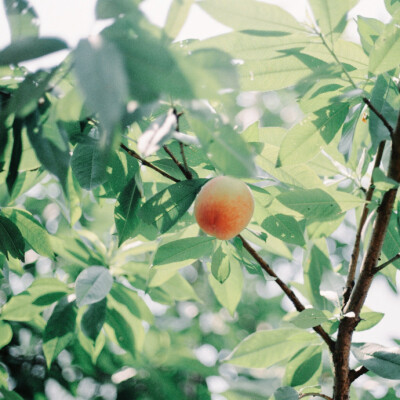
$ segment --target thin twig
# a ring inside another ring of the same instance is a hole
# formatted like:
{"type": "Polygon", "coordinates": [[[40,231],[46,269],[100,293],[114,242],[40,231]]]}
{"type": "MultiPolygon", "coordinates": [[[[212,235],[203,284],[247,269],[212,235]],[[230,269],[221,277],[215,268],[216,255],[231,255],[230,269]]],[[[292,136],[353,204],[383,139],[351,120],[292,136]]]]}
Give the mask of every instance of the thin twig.
{"type": "MultiPolygon", "coordinates": [[[[295,294],[277,275],[272,269],[266,261],[261,258],[261,257],[251,245],[240,235],[237,235],[242,242],[244,247],[254,259],[255,259],[268,275],[275,278],[275,281],[280,287],[290,300],[295,307],[297,311],[301,312],[301,311],[305,310],[305,307],[295,294]]],[[[330,336],[326,333],[324,329],[320,325],[312,328],[325,342],[329,348],[332,353],[335,349],[335,343],[330,336]]]]}
{"type": "MultiPolygon", "coordinates": [[[[371,181],[365,197],[366,202],[364,205],[356,235],[353,250],[351,257],[351,261],[349,267],[345,289],[343,295],[343,308],[345,307],[350,297],[354,284],[355,277],[360,249],[361,237],[364,226],[366,222],[369,210],[368,205],[372,198],[374,190],[374,185],[372,177],[371,181]]],[[[374,165],[374,169],[379,167],[381,162],[385,146],[385,141],[382,141],[379,146],[377,152],[375,159],[374,165]]]]}
{"type": "Polygon", "coordinates": [[[189,169],[186,158],[184,151],[184,144],[182,142],[178,142],[180,143],[180,149],[182,158],[186,171],[190,174],[190,178],[187,179],[192,179],[193,177],[189,169]]]}
{"type": "Polygon", "coordinates": [[[356,380],[356,379],[369,371],[365,366],[362,366],[355,370],[351,370],[349,374],[350,382],[352,382],[356,380]]]}
{"type": "Polygon", "coordinates": [[[400,259],[400,252],[393,257],[379,266],[373,269],[373,273],[375,274],[382,270],[383,269],[397,260],[400,259]]]}
{"type": "Polygon", "coordinates": [[[306,393],[299,395],[299,399],[300,399],[311,396],[312,397],[319,397],[328,400],[333,400],[332,398],[326,395],[319,393],[306,393]]]}
{"type": "Polygon", "coordinates": [[[144,165],[154,170],[162,175],[167,178],[175,182],[179,182],[180,180],[175,178],[144,159],[137,153],[133,150],[129,148],[122,143],[121,142],[120,147],[125,150],[128,154],[137,159],[144,165]]]}
{"type": "Polygon", "coordinates": [[[382,122],[389,132],[391,137],[393,136],[394,130],[393,128],[387,120],[375,107],[368,98],[364,97],[362,97],[362,99],[367,106],[371,109],[382,122]]]}
{"type": "Polygon", "coordinates": [[[186,169],[174,155],[171,151],[167,146],[168,145],[164,145],[163,148],[173,161],[178,167],[186,178],[187,179],[192,179],[192,174],[187,170],[186,169]]]}

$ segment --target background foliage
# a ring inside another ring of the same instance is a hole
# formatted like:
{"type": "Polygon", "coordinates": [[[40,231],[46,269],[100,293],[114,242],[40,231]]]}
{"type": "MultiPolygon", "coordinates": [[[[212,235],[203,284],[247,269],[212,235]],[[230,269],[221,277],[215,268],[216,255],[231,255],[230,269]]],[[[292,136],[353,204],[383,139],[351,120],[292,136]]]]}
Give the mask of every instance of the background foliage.
{"type": "MultiPolygon", "coordinates": [[[[320,326],[334,338],[341,318],[342,298],[357,228],[373,176],[368,220],[362,232],[361,253],[367,247],[376,210],[385,192],[399,185],[386,175],[391,147],[382,145],[393,133],[400,104],[398,84],[400,40],[400,2],[384,0],[393,20],[387,24],[372,18],[357,17],[360,45],[345,39],[346,16],[357,1],[311,0],[310,24],[301,24],[279,7],[260,2],[225,0],[196,2],[206,13],[233,29],[230,33],[205,40],[174,41],[187,17],[194,0],[173,0],[164,29],[152,25],[139,10],[139,0],[97,0],[96,17],[110,23],[98,36],[81,40],[62,63],[52,68],[31,71],[23,62],[67,48],[60,39],[39,37],[35,10],[24,0],[4,0],[13,43],[0,51],[0,319],[0,397],[7,399],[211,399],[296,399],[309,392],[331,393],[333,380],[327,346],[311,328],[320,326]],[[192,203],[207,178],[223,174],[239,177],[248,183],[257,202],[253,220],[241,236],[295,291],[307,308],[297,312],[237,237],[224,244],[200,232],[192,214],[192,203]]],[[[352,365],[363,365],[371,371],[352,390],[351,399],[396,399],[396,380],[400,379],[400,349],[359,342],[353,348],[352,365]]],[[[396,275],[400,260],[392,259],[400,250],[398,206],[396,201],[380,259],[392,263],[380,271],[397,294],[396,275]]],[[[367,330],[380,322],[383,314],[364,307],[357,330],[367,330]]]]}

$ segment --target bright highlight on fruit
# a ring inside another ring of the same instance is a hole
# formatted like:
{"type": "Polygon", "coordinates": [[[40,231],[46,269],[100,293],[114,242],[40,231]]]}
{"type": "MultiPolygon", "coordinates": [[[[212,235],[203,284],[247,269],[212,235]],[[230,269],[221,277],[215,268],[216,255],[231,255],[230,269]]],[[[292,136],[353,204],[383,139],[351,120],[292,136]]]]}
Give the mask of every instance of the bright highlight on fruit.
{"type": "Polygon", "coordinates": [[[254,200],[251,191],[245,183],[235,178],[225,176],[221,176],[210,180],[204,185],[196,198],[194,212],[198,224],[203,231],[208,234],[222,240],[227,240],[232,238],[239,234],[249,223],[252,217],[254,210],[254,200]]]}

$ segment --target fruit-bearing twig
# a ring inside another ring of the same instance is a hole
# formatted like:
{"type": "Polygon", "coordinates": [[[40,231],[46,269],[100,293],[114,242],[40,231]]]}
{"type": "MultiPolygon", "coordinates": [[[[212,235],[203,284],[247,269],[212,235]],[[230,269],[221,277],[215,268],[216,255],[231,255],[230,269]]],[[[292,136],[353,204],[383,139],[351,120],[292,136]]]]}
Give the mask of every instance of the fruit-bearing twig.
{"type": "Polygon", "coordinates": [[[133,150],[129,148],[122,143],[121,142],[120,147],[124,150],[125,150],[128,154],[137,159],[144,165],[154,170],[165,177],[175,182],[180,182],[180,180],[175,178],[144,159],[137,153],[133,150]]]}
{"type": "MultiPolygon", "coordinates": [[[[265,260],[263,260],[253,247],[240,235],[237,235],[242,242],[244,247],[249,253],[258,263],[264,270],[267,274],[274,278],[276,282],[287,296],[295,307],[297,311],[301,312],[301,311],[305,310],[305,307],[295,294],[276,274],[265,260]]],[[[333,352],[335,348],[335,342],[320,325],[313,327],[313,329],[325,342],[328,346],[331,352],[333,352]]]]}

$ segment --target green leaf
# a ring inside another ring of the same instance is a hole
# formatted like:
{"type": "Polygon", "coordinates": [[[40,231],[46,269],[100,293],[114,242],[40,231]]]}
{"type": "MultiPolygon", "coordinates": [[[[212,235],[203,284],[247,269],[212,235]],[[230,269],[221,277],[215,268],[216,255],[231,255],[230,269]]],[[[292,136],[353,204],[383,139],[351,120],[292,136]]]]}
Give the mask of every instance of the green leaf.
{"type": "Polygon", "coordinates": [[[367,330],[378,324],[384,316],[384,313],[376,312],[369,310],[365,305],[362,310],[360,315],[360,319],[361,319],[356,328],[356,331],[362,331],[367,330]]]}
{"type": "Polygon", "coordinates": [[[57,126],[49,127],[53,129],[46,130],[47,126],[44,126],[39,120],[38,110],[26,117],[28,137],[34,149],[38,159],[46,169],[58,177],[62,186],[65,188],[67,180],[70,157],[68,145],[63,137],[56,130],[57,126]]]}
{"type": "Polygon", "coordinates": [[[24,261],[25,247],[25,242],[23,237],[20,231],[16,225],[12,221],[5,217],[0,215],[0,251],[8,258],[9,255],[22,261],[24,261]]]}
{"type": "Polygon", "coordinates": [[[240,300],[242,295],[243,281],[243,275],[241,267],[237,259],[233,257],[228,257],[230,272],[228,277],[221,283],[216,279],[214,278],[213,274],[209,274],[208,279],[211,287],[219,303],[228,310],[231,315],[233,316],[240,300]]]}
{"type": "Polygon", "coordinates": [[[187,211],[195,199],[196,195],[207,181],[206,179],[193,179],[176,183],[159,192],[144,203],[140,211],[141,218],[148,224],[153,224],[159,229],[160,233],[164,233],[170,229],[187,211]]]}
{"type": "Polygon", "coordinates": [[[385,0],[385,4],[386,8],[390,14],[394,17],[399,17],[400,6],[400,2],[397,0],[385,0]]]}
{"type": "Polygon", "coordinates": [[[194,0],[173,0],[170,7],[164,29],[166,34],[172,39],[176,38],[183,26],[186,20],[194,0]]]}
{"type": "Polygon", "coordinates": [[[75,177],[78,181],[80,186],[88,190],[91,190],[105,182],[106,178],[106,165],[104,156],[104,152],[100,147],[100,143],[94,140],[88,143],[79,143],[75,148],[71,160],[71,167],[75,177]]]}
{"type": "Polygon", "coordinates": [[[121,118],[128,95],[127,87],[128,81],[122,57],[117,48],[110,42],[98,36],[97,35],[96,40],[81,40],[78,45],[75,51],[75,60],[74,65],[76,74],[81,88],[85,96],[87,105],[93,112],[98,113],[99,119],[105,130],[100,138],[100,148],[103,152],[112,142],[112,131],[121,118]]]}
{"type": "Polygon", "coordinates": [[[223,243],[221,243],[217,250],[213,253],[211,263],[211,271],[214,278],[221,284],[223,284],[229,276],[231,268],[230,267],[230,254],[226,254],[227,246],[223,249],[223,243]]]}
{"type": "Polygon", "coordinates": [[[136,230],[140,223],[139,214],[139,209],[141,202],[141,194],[138,187],[136,178],[134,176],[127,184],[118,197],[114,212],[114,217],[119,239],[119,246],[126,240],[134,236],[136,230]]]}
{"type": "Polygon", "coordinates": [[[18,169],[20,164],[22,153],[22,137],[21,135],[23,126],[23,122],[20,118],[15,118],[13,125],[13,145],[11,157],[10,161],[9,166],[8,174],[6,180],[8,191],[11,195],[15,183],[18,176],[18,169]]]}
{"type": "Polygon", "coordinates": [[[339,2],[332,0],[310,0],[311,6],[316,20],[321,32],[325,35],[330,36],[333,49],[333,38],[332,34],[335,32],[341,33],[344,29],[346,25],[346,15],[349,10],[357,4],[357,0],[346,0],[339,2]]]}
{"type": "Polygon", "coordinates": [[[317,337],[313,334],[305,331],[300,331],[296,329],[278,329],[272,330],[258,331],[245,338],[233,351],[226,362],[247,368],[267,368],[279,362],[291,357],[301,349],[315,341],[317,337]]]}
{"type": "MultiPolygon", "coordinates": [[[[388,229],[385,237],[382,250],[384,255],[381,261],[384,262],[392,258],[397,253],[400,248],[400,237],[399,230],[397,226],[396,215],[392,213],[388,229]]],[[[392,263],[398,269],[400,269],[400,260],[397,260],[392,263]]]]}
{"type": "Polygon", "coordinates": [[[113,279],[107,268],[98,266],[93,266],[82,271],[77,278],[75,284],[76,300],[79,307],[86,305],[95,303],[105,298],[111,289],[113,283],[113,279]]]}
{"type": "Polygon", "coordinates": [[[27,290],[31,298],[32,304],[36,306],[46,307],[61,299],[65,295],[70,293],[70,290],[67,285],[63,282],[55,278],[37,278],[27,290]]]}
{"type": "Polygon", "coordinates": [[[8,22],[10,29],[12,42],[27,37],[37,37],[39,33],[39,26],[37,22],[38,15],[35,11],[26,0],[5,0],[4,4],[8,22]]]}
{"type": "Polygon", "coordinates": [[[377,40],[370,54],[369,71],[377,75],[397,67],[399,64],[398,54],[400,53],[400,29],[394,24],[386,25],[386,26],[381,36],[377,40]]]}
{"type": "Polygon", "coordinates": [[[295,316],[294,318],[290,319],[290,322],[294,324],[297,328],[306,329],[314,327],[320,325],[328,320],[323,311],[316,309],[305,309],[295,316]]]}
{"type": "Polygon", "coordinates": [[[361,364],[379,376],[389,379],[400,379],[400,349],[397,347],[388,348],[374,343],[367,343],[358,347],[353,346],[352,351],[354,355],[361,364]]]}
{"type": "Polygon", "coordinates": [[[28,211],[14,208],[3,208],[2,213],[12,221],[18,228],[25,240],[34,251],[45,257],[54,258],[54,253],[50,241],[49,234],[35,218],[28,211]]]}
{"type": "Polygon", "coordinates": [[[12,64],[16,65],[21,62],[41,57],[67,48],[66,43],[59,39],[51,38],[40,38],[31,37],[27,38],[21,39],[12,43],[1,51],[0,52],[0,65],[5,65],[12,64]]]}
{"type": "Polygon", "coordinates": [[[1,313],[1,317],[3,320],[16,321],[30,321],[34,319],[43,309],[41,306],[33,304],[34,299],[28,294],[23,293],[13,297],[3,306],[1,313]]]}
{"type": "Polygon", "coordinates": [[[275,198],[283,205],[302,214],[304,217],[316,220],[326,220],[336,216],[341,212],[341,209],[333,197],[327,192],[318,188],[316,189],[297,189],[281,193],[275,198]]]}
{"type": "Polygon", "coordinates": [[[75,337],[76,315],[76,308],[74,302],[69,303],[66,297],[59,301],[49,319],[46,326],[43,337],[43,350],[48,368],[50,368],[52,363],[61,351],[65,349],[72,341],[75,337]]]}
{"type": "Polygon", "coordinates": [[[0,349],[4,347],[11,341],[13,334],[13,332],[11,326],[7,322],[1,321],[0,322],[0,349]]]}
{"type": "Polygon", "coordinates": [[[277,400],[298,400],[299,398],[299,394],[293,388],[289,387],[282,387],[277,389],[274,393],[274,399],[277,400]]]}
{"type": "Polygon", "coordinates": [[[285,165],[298,164],[309,160],[319,153],[321,148],[326,144],[330,143],[341,127],[346,118],[349,108],[349,103],[336,103],[317,111],[307,117],[300,123],[291,128],[283,139],[279,153],[278,166],[285,165]]]}
{"type": "Polygon", "coordinates": [[[165,292],[173,299],[177,301],[186,301],[193,300],[201,303],[201,299],[198,296],[190,283],[178,272],[174,274],[172,278],[169,279],[159,287],[165,292]]]}
{"type": "Polygon", "coordinates": [[[385,25],[382,21],[372,18],[368,18],[358,15],[357,20],[358,30],[363,48],[365,50],[366,54],[370,54],[371,49],[373,48],[376,41],[382,33],[384,29],[385,25]]]}
{"type": "Polygon", "coordinates": [[[92,304],[90,304],[88,308],[83,315],[81,321],[81,328],[84,334],[89,338],[94,341],[95,341],[99,334],[102,328],[106,318],[107,300],[106,298],[102,299],[102,300],[92,304]]]}
{"type": "Polygon", "coordinates": [[[190,264],[202,257],[211,254],[213,250],[213,246],[215,238],[207,236],[202,236],[200,237],[193,237],[176,240],[160,246],[156,251],[153,262],[153,267],[157,268],[168,269],[172,268],[177,269],[181,268],[190,264]]]}
{"type": "Polygon", "coordinates": [[[305,246],[304,233],[304,227],[302,230],[301,224],[293,217],[288,215],[280,214],[271,214],[263,221],[261,225],[267,232],[276,237],[288,243],[296,244],[300,246],[305,246]]]}
{"type": "Polygon", "coordinates": [[[251,177],[255,175],[256,168],[251,150],[245,142],[241,138],[239,134],[232,129],[229,125],[214,126],[198,119],[190,119],[191,127],[198,137],[205,152],[208,156],[212,164],[224,174],[237,177],[251,177]]]}
{"type": "Polygon", "coordinates": [[[272,31],[287,32],[296,32],[305,30],[296,20],[293,16],[288,13],[277,6],[272,5],[250,0],[245,2],[238,0],[220,0],[217,2],[210,0],[206,0],[199,4],[203,9],[213,17],[224,24],[238,30],[254,29],[263,30],[267,27],[272,31]]]}
{"type": "Polygon", "coordinates": [[[4,396],[4,400],[24,400],[23,398],[14,391],[8,391],[8,390],[4,388],[0,388],[0,393],[4,396]]]}
{"type": "Polygon", "coordinates": [[[96,17],[99,19],[105,19],[109,18],[120,17],[127,14],[134,13],[138,13],[138,7],[137,7],[141,0],[99,0],[96,4],[96,17]]]}
{"type": "Polygon", "coordinates": [[[322,352],[321,345],[312,345],[302,349],[289,360],[286,367],[285,375],[283,381],[286,384],[292,386],[304,386],[309,382],[321,367],[322,359],[322,352]]]}

